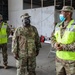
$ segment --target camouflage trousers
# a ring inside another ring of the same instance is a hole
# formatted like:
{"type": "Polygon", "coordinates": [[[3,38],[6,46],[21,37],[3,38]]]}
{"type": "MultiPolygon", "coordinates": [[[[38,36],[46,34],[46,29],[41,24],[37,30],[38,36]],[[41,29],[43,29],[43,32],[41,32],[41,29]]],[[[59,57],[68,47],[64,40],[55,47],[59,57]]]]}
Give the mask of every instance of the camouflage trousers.
{"type": "Polygon", "coordinates": [[[60,60],[56,59],[56,75],[75,75],[75,61],[70,61],[64,60],[58,59],[60,60]]]}
{"type": "Polygon", "coordinates": [[[25,58],[17,60],[16,61],[17,71],[17,75],[36,75],[35,71],[36,65],[36,58],[34,56],[33,58],[23,59],[25,58]],[[27,60],[28,60],[28,61],[27,62],[27,60]]]}
{"type": "Polygon", "coordinates": [[[3,63],[5,65],[7,65],[8,62],[7,61],[8,57],[7,52],[7,44],[2,44],[1,46],[0,44],[0,49],[2,49],[2,51],[3,63]]]}

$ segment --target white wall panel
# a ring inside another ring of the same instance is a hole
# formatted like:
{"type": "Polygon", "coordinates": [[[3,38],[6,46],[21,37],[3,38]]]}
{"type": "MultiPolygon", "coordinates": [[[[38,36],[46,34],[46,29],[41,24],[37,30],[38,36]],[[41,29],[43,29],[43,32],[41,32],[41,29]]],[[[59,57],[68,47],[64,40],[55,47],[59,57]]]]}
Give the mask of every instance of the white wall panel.
{"type": "Polygon", "coordinates": [[[50,7],[39,8],[33,9],[29,10],[31,9],[25,10],[23,10],[23,13],[28,12],[31,16],[31,24],[37,27],[39,34],[40,35],[42,35],[50,37],[51,34],[53,30],[54,24],[54,6],[50,6],[50,7]]]}

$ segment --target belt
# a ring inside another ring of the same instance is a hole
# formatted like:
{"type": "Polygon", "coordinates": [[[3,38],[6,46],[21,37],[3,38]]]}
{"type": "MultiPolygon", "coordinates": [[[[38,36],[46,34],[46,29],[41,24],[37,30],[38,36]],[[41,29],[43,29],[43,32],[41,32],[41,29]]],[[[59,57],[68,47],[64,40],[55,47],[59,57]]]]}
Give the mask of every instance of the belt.
{"type": "Polygon", "coordinates": [[[70,64],[75,63],[75,59],[74,61],[72,60],[64,60],[57,57],[56,58],[57,63],[58,62],[62,62],[63,63],[64,62],[66,64],[70,64]]]}

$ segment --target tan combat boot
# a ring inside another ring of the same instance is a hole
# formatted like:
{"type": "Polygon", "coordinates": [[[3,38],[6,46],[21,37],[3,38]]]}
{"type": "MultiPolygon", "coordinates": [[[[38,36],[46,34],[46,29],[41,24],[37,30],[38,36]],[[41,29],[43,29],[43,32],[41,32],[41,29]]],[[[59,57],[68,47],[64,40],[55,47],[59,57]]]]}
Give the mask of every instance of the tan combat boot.
{"type": "Polygon", "coordinates": [[[8,67],[6,63],[4,66],[4,69],[8,69],[6,68],[8,67]]]}

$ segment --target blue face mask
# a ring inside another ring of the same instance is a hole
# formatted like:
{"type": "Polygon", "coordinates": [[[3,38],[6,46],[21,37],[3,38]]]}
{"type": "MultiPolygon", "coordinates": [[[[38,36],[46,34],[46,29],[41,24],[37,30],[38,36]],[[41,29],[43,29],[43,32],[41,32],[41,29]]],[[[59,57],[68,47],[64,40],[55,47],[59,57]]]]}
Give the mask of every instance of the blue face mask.
{"type": "Polygon", "coordinates": [[[60,14],[59,17],[60,21],[64,22],[66,18],[65,18],[63,14],[60,14]]]}

